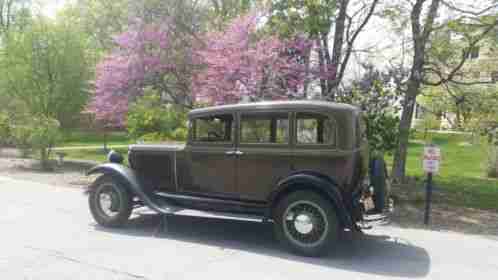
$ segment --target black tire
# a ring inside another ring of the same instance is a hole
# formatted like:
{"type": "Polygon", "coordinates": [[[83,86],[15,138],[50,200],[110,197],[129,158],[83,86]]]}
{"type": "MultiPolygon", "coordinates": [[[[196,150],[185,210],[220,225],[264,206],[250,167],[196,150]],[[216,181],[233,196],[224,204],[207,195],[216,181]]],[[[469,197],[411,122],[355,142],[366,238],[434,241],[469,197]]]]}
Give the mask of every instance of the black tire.
{"type": "Polygon", "coordinates": [[[319,194],[311,191],[295,191],[280,199],[273,211],[274,228],[274,232],[278,240],[285,246],[296,254],[311,257],[317,257],[327,254],[337,242],[339,234],[340,227],[336,212],[331,202],[319,194]],[[298,229],[299,224],[298,220],[299,216],[304,217],[308,216],[313,220],[311,229],[305,227],[303,232],[303,226],[301,223],[301,230],[298,229]],[[298,211],[294,214],[292,211],[298,211]],[[309,233],[305,232],[310,229],[309,233]]]}
{"type": "Polygon", "coordinates": [[[95,181],[89,188],[89,205],[90,211],[95,221],[99,224],[106,227],[119,227],[124,225],[130,217],[133,208],[132,197],[126,187],[112,176],[108,175],[103,175],[98,178],[95,181]],[[107,195],[111,201],[110,203],[109,209],[104,210],[102,203],[102,195],[107,195]],[[112,212],[112,216],[108,214],[112,212]]]}

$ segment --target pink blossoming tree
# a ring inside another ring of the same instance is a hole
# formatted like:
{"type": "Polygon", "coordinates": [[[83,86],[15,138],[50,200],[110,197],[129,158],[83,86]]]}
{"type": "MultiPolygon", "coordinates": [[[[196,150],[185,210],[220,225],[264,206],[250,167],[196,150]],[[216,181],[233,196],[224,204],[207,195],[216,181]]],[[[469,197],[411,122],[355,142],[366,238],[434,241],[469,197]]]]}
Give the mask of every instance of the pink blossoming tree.
{"type": "Polygon", "coordinates": [[[194,103],[209,104],[218,104],[233,103],[245,100],[249,101],[303,98],[307,86],[309,82],[330,74],[317,67],[306,65],[303,60],[304,55],[312,50],[313,46],[311,41],[299,37],[292,40],[282,40],[275,36],[263,36],[258,29],[262,17],[250,13],[232,20],[223,31],[215,31],[197,36],[195,40],[178,40],[174,36],[167,20],[160,24],[136,24],[115,38],[117,49],[97,65],[97,76],[95,86],[95,96],[89,107],[96,113],[97,119],[120,125],[124,124],[129,103],[142,94],[145,87],[151,86],[159,91],[170,95],[170,101],[184,105],[190,105],[194,103]],[[186,95],[180,98],[172,91],[186,95]]]}

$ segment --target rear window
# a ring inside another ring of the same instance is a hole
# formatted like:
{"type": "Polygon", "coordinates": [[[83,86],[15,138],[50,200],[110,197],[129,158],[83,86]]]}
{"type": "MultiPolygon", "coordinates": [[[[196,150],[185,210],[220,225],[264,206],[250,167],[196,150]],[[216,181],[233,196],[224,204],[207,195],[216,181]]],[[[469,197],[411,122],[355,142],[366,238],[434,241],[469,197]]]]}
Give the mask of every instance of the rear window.
{"type": "Polygon", "coordinates": [[[297,132],[296,134],[297,138],[296,140],[298,144],[311,144],[336,145],[336,125],[334,121],[328,116],[322,114],[314,113],[296,113],[296,128],[297,132]]]}

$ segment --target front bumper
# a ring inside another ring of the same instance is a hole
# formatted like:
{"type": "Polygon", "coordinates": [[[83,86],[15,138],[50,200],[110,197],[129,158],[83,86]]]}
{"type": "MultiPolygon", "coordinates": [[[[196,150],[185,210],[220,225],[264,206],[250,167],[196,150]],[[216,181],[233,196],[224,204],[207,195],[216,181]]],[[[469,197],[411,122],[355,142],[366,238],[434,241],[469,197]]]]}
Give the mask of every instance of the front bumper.
{"type": "Polygon", "coordinates": [[[380,213],[368,213],[364,214],[362,220],[358,222],[358,226],[362,229],[370,229],[374,227],[374,226],[383,225],[389,224],[391,215],[394,211],[394,200],[391,198],[388,199],[387,207],[380,213]]]}

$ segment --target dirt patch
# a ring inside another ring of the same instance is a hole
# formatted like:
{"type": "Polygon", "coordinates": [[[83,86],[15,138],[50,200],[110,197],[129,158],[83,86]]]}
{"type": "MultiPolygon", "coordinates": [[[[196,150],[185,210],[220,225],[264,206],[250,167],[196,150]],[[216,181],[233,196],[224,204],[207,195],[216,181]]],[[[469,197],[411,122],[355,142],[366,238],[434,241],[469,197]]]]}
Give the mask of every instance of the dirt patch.
{"type": "Polygon", "coordinates": [[[438,191],[433,192],[433,202],[431,212],[431,219],[429,227],[424,225],[425,201],[425,191],[421,188],[413,188],[416,182],[412,180],[402,185],[394,185],[392,191],[396,201],[396,205],[395,210],[392,216],[392,222],[402,227],[411,228],[426,228],[441,231],[451,231],[469,234],[488,235],[498,236],[498,212],[495,211],[453,206],[446,201],[443,193],[438,191]]]}
{"type": "Polygon", "coordinates": [[[61,166],[54,165],[54,171],[44,171],[37,160],[18,158],[0,158],[0,176],[5,176],[17,179],[32,181],[55,186],[65,187],[82,188],[90,184],[95,178],[95,176],[86,177],[85,172],[89,169],[89,164],[85,163],[71,162],[66,162],[61,166]]]}
{"type": "Polygon", "coordinates": [[[411,228],[424,228],[441,231],[451,231],[469,234],[488,235],[498,236],[498,212],[469,208],[459,208],[441,204],[433,204],[431,214],[431,221],[429,226],[423,225],[424,217],[424,204],[412,204],[403,202],[397,205],[392,217],[392,222],[402,227],[411,228]]]}

